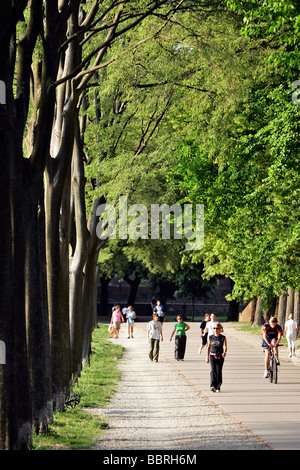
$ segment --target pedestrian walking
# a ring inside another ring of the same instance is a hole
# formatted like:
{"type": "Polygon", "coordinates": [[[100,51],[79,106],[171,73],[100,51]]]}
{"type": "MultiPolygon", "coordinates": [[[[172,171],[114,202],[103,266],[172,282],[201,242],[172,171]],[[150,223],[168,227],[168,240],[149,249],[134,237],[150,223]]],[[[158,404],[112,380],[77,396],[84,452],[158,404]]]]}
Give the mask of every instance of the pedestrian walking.
{"type": "Polygon", "coordinates": [[[158,299],[155,307],[153,311],[154,312],[158,314],[159,320],[161,323],[162,324],[163,324],[165,312],[165,308],[158,299]]]}
{"type": "Polygon", "coordinates": [[[126,318],[127,318],[128,307],[124,306],[122,310],[123,317],[126,318]]]}
{"type": "Polygon", "coordinates": [[[295,352],[296,348],[296,343],[298,327],[297,321],[293,320],[293,316],[294,315],[290,314],[286,323],[285,324],[285,329],[289,350],[289,357],[294,356],[297,354],[295,352]]]}
{"type": "Polygon", "coordinates": [[[210,318],[210,314],[208,313],[207,312],[204,316],[204,318],[200,325],[200,329],[201,341],[202,343],[198,350],[198,354],[201,354],[202,350],[207,344],[207,338],[208,334],[206,330],[206,327],[208,322],[210,318]]]}
{"type": "Polygon", "coordinates": [[[210,375],[210,387],[211,391],[215,392],[219,392],[222,384],[222,372],[224,361],[226,355],[227,349],[227,340],[225,336],[221,334],[223,331],[223,327],[218,321],[213,327],[214,334],[208,337],[207,353],[206,362],[210,364],[211,368],[210,375]]]}
{"type": "Polygon", "coordinates": [[[208,335],[208,337],[214,334],[214,330],[213,329],[214,325],[216,322],[216,315],[213,313],[211,313],[210,316],[210,320],[207,322],[205,331],[208,335]]]}
{"type": "Polygon", "coordinates": [[[171,342],[174,335],[175,333],[175,359],[183,361],[184,359],[185,352],[186,348],[186,333],[190,328],[188,324],[183,321],[183,319],[182,315],[178,315],[177,318],[177,322],[174,326],[174,328],[171,335],[170,340],[171,342]]]}
{"type": "Polygon", "coordinates": [[[130,337],[133,338],[133,335],[134,321],[136,318],[136,314],[132,306],[128,306],[127,312],[126,314],[127,322],[128,336],[128,340],[130,337]]]}
{"type": "Polygon", "coordinates": [[[119,333],[121,325],[121,321],[124,322],[124,318],[120,309],[120,305],[116,305],[115,308],[112,313],[111,320],[112,325],[113,323],[114,331],[114,338],[117,339],[119,338],[119,333]]]}
{"type": "Polygon", "coordinates": [[[159,320],[158,314],[154,312],[152,321],[149,322],[147,326],[147,341],[148,339],[150,345],[149,352],[149,357],[152,362],[153,360],[158,363],[160,345],[160,341],[163,341],[163,331],[161,322],[159,320]]]}

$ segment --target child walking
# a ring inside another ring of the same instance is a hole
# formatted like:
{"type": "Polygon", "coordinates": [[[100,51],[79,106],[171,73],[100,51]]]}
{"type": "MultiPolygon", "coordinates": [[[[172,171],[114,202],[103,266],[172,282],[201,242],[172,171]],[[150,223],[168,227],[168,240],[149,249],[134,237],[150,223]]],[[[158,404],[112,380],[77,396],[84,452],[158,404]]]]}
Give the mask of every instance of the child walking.
{"type": "Polygon", "coordinates": [[[128,306],[127,312],[126,315],[127,320],[128,336],[128,340],[130,337],[133,338],[133,335],[134,321],[136,318],[136,314],[132,306],[128,306]]]}
{"type": "Polygon", "coordinates": [[[147,338],[148,342],[150,339],[150,344],[149,357],[152,362],[153,360],[158,363],[159,352],[160,340],[163,341],[163,333],[162,326],[157,313],[153,313],[153,320],[148,323],[147,330],[147,338]]]}
{"type": "Polygon", "coordinates": [[[174,326],[174,328],[171,335],[170,340],[171,342],[174,335],[175,333],[175,359],[184,361],[184,357],[186,348],[186,332],[190,329],[189,325],[184,322],[183,323],[183,319],[182,315],[178,315],[177,318],[177,322],[174,326]]]}

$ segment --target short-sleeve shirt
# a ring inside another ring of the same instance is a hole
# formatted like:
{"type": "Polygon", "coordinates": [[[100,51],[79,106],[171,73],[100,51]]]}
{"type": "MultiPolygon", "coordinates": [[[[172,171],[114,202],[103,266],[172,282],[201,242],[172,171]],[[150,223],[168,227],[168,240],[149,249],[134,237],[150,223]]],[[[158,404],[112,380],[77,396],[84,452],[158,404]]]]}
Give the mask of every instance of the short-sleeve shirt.
{"type": "Polygon", "coordinates": [[[116,309],[113,313],[113,320],[116,322],[120,322],[121,320],[121,311],[118,310],[117,312],[116,309]]]}
{"type": "Polygon", "coordinates": [[[160,321],[154,322],[153,320],[148,323],[147,328],[150,332],[150,338],[158,340],[160,339],[160,332],[162,332],[162,326],[160,321]]]}
{"type": "Polygon", "coordinates": [[[204,331],[207,325],[207,321],[203,320],[200,325],[200,327],[204,333],[204,331]]]}
{"type": "Polygon", "coordinates": [[[208,323],[207,321],[206,327],[208,331],[208,337],[210,337],[214,332],[213,328],[216,323],[218,322],[214,321],[211,321],[211,319],[208,323]]]}
{"type": "Polygon", "coordinates": [[[179,323],[179,322],[175,324],[176,335],[180,336],[184,336],[185,334],[185,330],[186,324],[185,322],[179,323]]]}
{"type": "Polygon", "coordinates": [[[263,335],[265,332],[267,336],[270,340],[275,339],[277,339],[279,334],[281,334],[282,336],[283,332],[281,327],[278,323],[274,328],[271,327],[269,323],[267,323],[263,325],[262,329],[263,335]]]}

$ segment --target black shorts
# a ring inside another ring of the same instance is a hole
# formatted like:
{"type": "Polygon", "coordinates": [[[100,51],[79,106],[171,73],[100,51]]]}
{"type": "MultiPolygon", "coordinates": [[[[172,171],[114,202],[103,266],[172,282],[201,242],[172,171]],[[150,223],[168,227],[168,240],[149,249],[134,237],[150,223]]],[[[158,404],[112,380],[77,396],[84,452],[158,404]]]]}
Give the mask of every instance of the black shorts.
{"type": "MultiPolygon", "coordinates": [[[[262,346],[263,350],[268,349],[269,347],[265,340],[263,338],[262,342],[262,346]]],[[[277,341],[278,338],[271,338],[267,337],[267,338],[270,344],[272,340],[275,339],[277,341]]]]}

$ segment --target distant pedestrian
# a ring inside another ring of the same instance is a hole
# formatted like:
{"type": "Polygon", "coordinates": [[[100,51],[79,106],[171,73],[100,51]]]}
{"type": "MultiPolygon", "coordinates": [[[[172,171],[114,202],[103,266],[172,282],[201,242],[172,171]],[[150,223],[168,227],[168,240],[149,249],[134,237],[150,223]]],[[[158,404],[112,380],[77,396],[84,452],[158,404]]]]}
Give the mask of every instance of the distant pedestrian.
{"type": "Polygon", "coordinates": [[[116,305],[111,317],[111,323],[113,324],[114,330],[114,338],[117,339],[119,338],[119,333],[121,325],[121,321],[124,322],[124,318],[120,309],[120,305],[116,305]]]}
{"type": "Polygon", "coordinates": [[[124,306],[122,310],[123,317],[126,318],[128,309],[128,307],[124,306]]]}
{"type": "Polygon", "coordinates": [[[148,340],[150,344],[149,353],[149,357],[151,361],[153,361],[158,362],[160,346],[160,341],[163,341],[163,332],[162,325],[157,314],[154,311],[153,316],[153,320],[148,323],[147,328],[147,340],[148,340]]]}
{"type": "Polygon", "coordinates": [[[162,324],[163,324],[165,312],[165,308],[158,299],[155,307],[153,311],[154,312],[158,314],[159,320],[161,323],[162,324]]]}
{"type": "Polygon", "coordinates": [[[170,340],[171,342],[174,335],[175,333],[175,359],[184,361],[184,357],[186,348],[186,333],[190,328],[188,324],[184,322],[183,323],[183,319],[182,315],[178,315],[177,318],[177,322],[175,325],[171,335],[170,340]]]}
{"type": "Polygon", "coordinates": [[[208,336],[208,337],[214,334],[214,332],[213,328],[215,323],[216,323],[216,315],[213,313],[211,313],[210,316],[210,320],[207,322],[205,332],[207,332],[208,336]]]}
{"type": "Polygon", "coordinates": [[[290,314],[286,323],[285,322],[285,327],[286,337],[288,342],[289,352],[289,357],[294,356],[297,354],[295,352],[296,348],[296,343],[298,326],[297,321],[293,320],[293,316],[294,315],[290,314]]]}
{"type": "Polygon", "coordinates": [[[227,340],[225,336],[221,334],[223,332],[223,328],[221,324],[217,322],[213,328],[214,332],[213,335],[209,336],[208,339],[207,353],[206,362],[210,364],[211,368],[210,377],[210,387],[211,391],[215,392],[219,392],[222,384],[222,372],[224,361],[226,355],[227,349],[227,340]]]}
{"type": "Polygon", "coordinates": [[[204,318],[200,325],[200,333],[202,345],[199,347],[198,354],[201,354],[202,350],[207,344],[207,338],[208,334],[206,330],[206,327],[208,322],[210,318],[210,314],[208,313],[207,312],[204,316],[204,318]]]}
{"type": "Polygon", "coordinates": [[[126,316],[127,320],[128,338],[129,339],[130,337],[133,338],[133,335],[134,321],[136,318],[136,314],[132,306],[129,306],[127,310],[126,316]]]}

